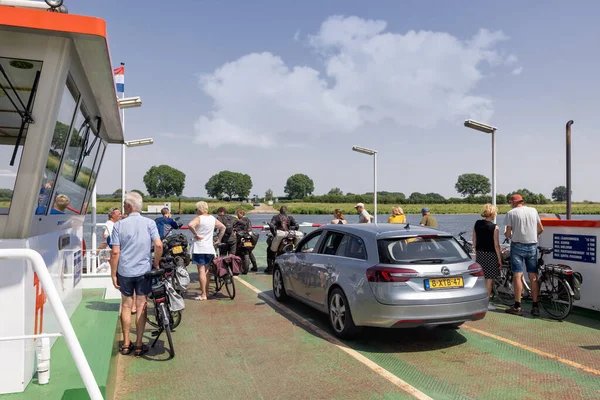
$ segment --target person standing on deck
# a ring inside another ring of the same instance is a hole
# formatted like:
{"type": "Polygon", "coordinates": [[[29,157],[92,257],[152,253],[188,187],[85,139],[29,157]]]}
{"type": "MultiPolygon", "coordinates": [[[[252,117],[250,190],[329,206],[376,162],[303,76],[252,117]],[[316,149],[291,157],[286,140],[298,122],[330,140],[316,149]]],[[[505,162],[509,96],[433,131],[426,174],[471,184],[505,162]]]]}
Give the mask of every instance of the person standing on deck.
{"type": "Polygon", "coordinates": [[[364,203],[357,203],[355,207],[354,208],[356,209],[359,216],[359,223],[370,223],[373,219],[373,217],[367,212],[365,208],[364,203]]]}
{"type": "MultiPolygon", "coordinates": [[[[500,270],[502,267],[502,261],[499,238],[499,227],[493,222],[497,214],[497,208],[491,204],[486,204],[483,209],[481,216],[485,218],[475,222],[472,237],[473,250],[476,255],[476,261],[483,269],[488,291],[488,299],[491,295],[493,282],[500,274],[500,270]]],[[[488,310],[492,311],[497,310],[495,306],[488,304],[488,310]]]]}
{"type": "Polygon", "coordinates": [[[513,274],[513,281],[515,296],[515,304],[504,312],[515,315],[522,315],[521,301],[522,289],[522,277],[524,268],[526,268],[531,284],[533,303],[531,311],[531,315],[536,316],[540,315],[538,302],[539,290],[537,263],[537,248],[538,238],[544,230],[538,213],[535,208],[524,206],[524,200],[520,194],[515,194],[510,197],[510,202],[512,209],[505,215],[505,237],[511,241],[510,250],[510,261],[513,274]]]}
{"type": "Polygon", "coordinates": [[[421,226],[427,226],[433,228],[437,228],[438,226],[436,218],[431,215],[430,212],[429,208],[425,207],[421,210],[422,215],[422,219],[420,223],[421,226]]]}
{"type": "Polygon", "coordinates": [[[138,193],[130,192],[125,196],[124,209],[129,217],[115,223],[113,229],[111,237],[111,256],[110,260],[112,281],[115,288],[119,289],[122,295],[121,310],[121,322],[123,333],[123,343],[119,352],[124,355],[129,354],[133,351],[137,357],[148,351],[148,346],[142,343],[146,322],[146,309],[147,295],[151,293],[152,287],[152,280],[143,276],[152,269],[152,265],[158,269],[163,250],[162,242],[158,233],[155,222],[140,215],[142,208],[142,198],[138,193]],[[137,311],[136,320],[136,329],[137,337],[135,347],[129,338],[132,319],[132,311],[134,300],[134,293],[137,311]],[[152,260],[152,244],[154,248],[154,260],[152,260]]]}
{"type": "Polygon", "coordinates": [[[211,263],[216,254],[215,247],[222,241],[226,228],[224,224],[208,213],[208,203],[201,201],[196,204],[197,215],[188,225],[189,230],[194,236],[195,241],[192,246],[192,263],[197,265],[201,292],[194,300],[207,300],[208,290],[208,281],[211,263]],[[215,228],[219,230],[218,237],[213,241],[214,232],[215,228]]]}

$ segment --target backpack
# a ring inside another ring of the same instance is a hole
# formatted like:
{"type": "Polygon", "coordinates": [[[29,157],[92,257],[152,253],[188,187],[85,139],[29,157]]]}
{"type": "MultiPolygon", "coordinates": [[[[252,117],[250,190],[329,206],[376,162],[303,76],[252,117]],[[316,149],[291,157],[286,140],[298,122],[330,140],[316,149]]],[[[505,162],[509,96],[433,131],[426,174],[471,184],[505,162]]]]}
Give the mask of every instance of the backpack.
{"type": "Polygon", "coordinates": [[[232,217],[228,215],[222,215],[224,216],[219,216],[217,217],[220,222],[224,224],[226,228],[225,233],[225,237],[228,237],[232,234],[234,222],[232,217]]]}

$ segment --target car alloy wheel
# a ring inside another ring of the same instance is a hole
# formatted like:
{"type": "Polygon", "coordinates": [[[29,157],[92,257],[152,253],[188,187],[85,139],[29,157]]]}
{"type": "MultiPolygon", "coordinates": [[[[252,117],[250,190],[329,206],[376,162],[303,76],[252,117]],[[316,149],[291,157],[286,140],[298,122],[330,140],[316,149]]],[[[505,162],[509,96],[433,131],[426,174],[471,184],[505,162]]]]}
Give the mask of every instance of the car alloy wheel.
{"type": "Polygon", "coordinates": [[[283,302],[283,301],[287,300],[288,296],[285,289],[282,273],[280,267],[274,267],[272,283],[273,287],[273,292],[277,301],[283,302]]]}
{"type": "Polygon", "coordinates": [[[343,332],[346,324],[346,307],[345,300],[340,293],[336,292],[331,296],[330,303],[330,307],[329,307],[331,323],[334,330],[339,333],[343,332]]]}
{"type": "Polygon", "coordinates": [[[274,273],[273,277],[274,287],[273,287],[275,294],[275,296],[279,298],[281,296],[281,292],[283,288],[281,272],[278,268],[274,273]]]}

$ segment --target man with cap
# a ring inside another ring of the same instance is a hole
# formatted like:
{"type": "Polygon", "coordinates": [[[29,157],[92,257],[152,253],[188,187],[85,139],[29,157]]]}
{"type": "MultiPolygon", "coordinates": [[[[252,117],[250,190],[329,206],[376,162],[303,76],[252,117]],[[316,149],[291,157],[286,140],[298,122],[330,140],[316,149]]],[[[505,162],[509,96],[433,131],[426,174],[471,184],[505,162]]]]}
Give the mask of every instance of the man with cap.
{"type": "Polygon", "coordinates": [[[422,215],[422,219],[420,223],[421,226],[426,226],[434,228],[438,228],[437,220],[431,214],[430,216],[430,212],[429,208],[425,207],[421,210],[422,215]]]}
{"type": "Polygon", "coordinates": [[[531,283],[533,302],[531,315],[536,316],[540,315],[538,302],[539,286],[537,270],[537,248],[538,238],[544,230],[538,213],[535,208],[524,206],[524,200],[520,194],[515,194],[510,197],[511,210],[505,215],[505,237],[511,241],[510,252],[510,262],[513,275],[513,281],[515,297],[515,304],[506,310],[506,312],[514,315],[522,315],[521,301],[522,289],[522,276],[525,268],[526,269],[531,283]]]}
{"type": "Polygon", "coordinates": [[[359,215],[359,223],[370,223],[373,218],[369,213],[365,210],[364,203],[357,203],[355,207],[354,207],[357,211],[359,215]]]}

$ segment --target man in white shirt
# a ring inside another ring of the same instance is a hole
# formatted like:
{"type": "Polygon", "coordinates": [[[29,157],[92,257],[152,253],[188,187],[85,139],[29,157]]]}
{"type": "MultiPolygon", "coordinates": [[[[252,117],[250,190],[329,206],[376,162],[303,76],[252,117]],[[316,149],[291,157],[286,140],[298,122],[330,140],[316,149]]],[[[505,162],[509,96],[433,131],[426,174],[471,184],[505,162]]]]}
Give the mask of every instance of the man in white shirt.
{"type": "Polygon", "coordinates": [[[537,250],[538,238],[544,230],[538,213],[535,208],[524,206],[524,200],[520,194],[515,194],[510,197],[510,202],[512,209],[506,214],[505,221],[505,237],[511,240],[510,257],[510,262],[513,275],[513,281],[515,296],[515,302],[514,306],[506,309],[506,313],[517,315],[522,315],[521,303],[522,287],[522,276],[525,268],[527,271],[531,285],[533,301],[531,313],[534,316],[540,316],[538,301],[539,287],[537,265],[537,250]]]}
{"type": "Polygon", "coordinates": [[[112,235],[112,231],[115,223],[121,219],[121,210],[116,207],[112,207],[108,213],[109,220],[105,223],[105,227],[103,236],[104,240],[102,244],[98,248],[103,249],[108,246],[108,238],[112,235]]]}

